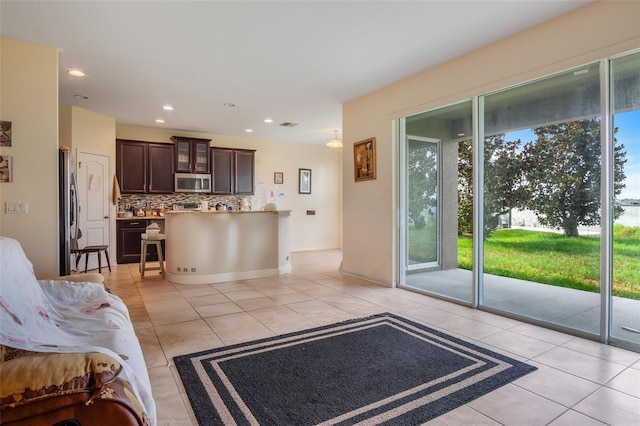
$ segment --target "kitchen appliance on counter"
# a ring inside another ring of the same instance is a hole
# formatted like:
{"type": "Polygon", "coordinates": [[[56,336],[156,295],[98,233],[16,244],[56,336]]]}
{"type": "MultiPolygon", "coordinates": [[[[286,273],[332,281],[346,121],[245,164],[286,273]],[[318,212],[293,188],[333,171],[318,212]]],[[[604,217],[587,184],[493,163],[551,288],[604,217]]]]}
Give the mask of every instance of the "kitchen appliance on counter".
{"type": "Polygon", "coordinates": [[[187,202],[183,204],[183,209],[186,210],[200,210],[201,208],[200,204],[197,202],[187,202]]]}
{"type": "Polygon", "coordinates": [[[181,173],[175,173],[174,190],[176,192],[208,193],[211,191],[211,174],[203,174],[181,173]]]}
{"type": "Polygon", "coordinates": [[[197,202],[186,202],[182,204],[174,203],[171,210],[176,211],[197,211],[201,210],[201,204],[197,202]]]}

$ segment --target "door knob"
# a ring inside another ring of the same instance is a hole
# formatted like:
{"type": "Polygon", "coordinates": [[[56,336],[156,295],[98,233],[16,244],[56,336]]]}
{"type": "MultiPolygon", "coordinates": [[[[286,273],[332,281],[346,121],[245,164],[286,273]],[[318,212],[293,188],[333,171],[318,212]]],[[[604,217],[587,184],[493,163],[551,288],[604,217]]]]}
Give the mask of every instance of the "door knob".
{"type": "Polygon", "coordinates": [[[104,216],[104,219],[108,219],[111,217],[107,216],[104,216]]]}

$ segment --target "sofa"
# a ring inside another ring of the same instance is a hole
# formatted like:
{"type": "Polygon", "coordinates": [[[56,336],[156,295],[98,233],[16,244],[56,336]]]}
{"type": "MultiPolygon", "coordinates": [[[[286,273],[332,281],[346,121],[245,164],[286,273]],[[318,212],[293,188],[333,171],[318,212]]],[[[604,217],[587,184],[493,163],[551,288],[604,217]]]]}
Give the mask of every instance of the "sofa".
{"type": "MultiPolygon", "coordinates": [[[[130,320],[126,306],[117,296],[110,294],[100,282],[78,281],[82,275],[37,281],[32,267],[18,241],[0,236],[0,425],[54,425],[58,426],[97,425],[156,425],[156,414],[149,379],[141,349],[130,320]]],[[[101,282],[102,275],[95,274],[84,277],[101,282]]]]}

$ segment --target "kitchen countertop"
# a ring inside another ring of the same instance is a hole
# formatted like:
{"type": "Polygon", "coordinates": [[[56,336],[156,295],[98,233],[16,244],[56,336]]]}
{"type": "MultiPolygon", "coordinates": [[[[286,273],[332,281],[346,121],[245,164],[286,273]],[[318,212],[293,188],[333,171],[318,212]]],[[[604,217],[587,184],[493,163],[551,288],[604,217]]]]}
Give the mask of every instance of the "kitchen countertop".
{"type": "Polygon", "coordinates": [[[285,210],[269,211],[259,210],[251,211],[253,210],[246,211],[236,210],[228,211],[206,210],[208,211],[196,210],[172,210],[170,211],[165,211],[165,215],[172,214],[187,214],[187,213],[191,214],[195,213],[200,214],[212,214],[210,213],[219,214],[240,214],[263,213],[290,213],[291,210],[285,210]]]}
{"type": "Polygon", "coordinates": [[[178,211],[165,211],[165,220],[161,225],[165,226],[166,280],[176,284],[208,284],[270,277],[291,272],[290,253],[290,210],[271,211],[257,210],[243,211],[239,210],[223,211],[210,210],[202,211],[176,210],[178,211]]]}
{"type": "Polygon", "coordinates": [[[116,220],[121,221],[142,220],[162,220],[166,219],[162,216],[134,216],[130,217],[117,217],[116,220]]]}

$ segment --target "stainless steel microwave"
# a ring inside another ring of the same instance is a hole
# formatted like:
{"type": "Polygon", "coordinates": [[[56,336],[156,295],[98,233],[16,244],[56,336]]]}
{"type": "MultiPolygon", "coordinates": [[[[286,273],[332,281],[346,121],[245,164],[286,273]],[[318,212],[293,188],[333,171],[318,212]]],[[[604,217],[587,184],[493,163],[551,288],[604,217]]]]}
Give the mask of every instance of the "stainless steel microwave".
{"type": "Polygon", "coordinates": [[[184,192],[207,193],[211,193],[211,175],[209,174],[175,173],[174,184],[174,192],[184,192]]]}

